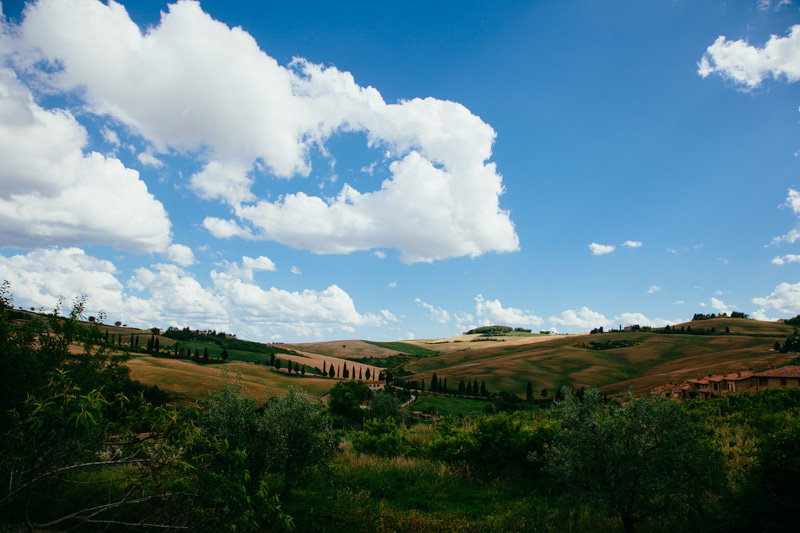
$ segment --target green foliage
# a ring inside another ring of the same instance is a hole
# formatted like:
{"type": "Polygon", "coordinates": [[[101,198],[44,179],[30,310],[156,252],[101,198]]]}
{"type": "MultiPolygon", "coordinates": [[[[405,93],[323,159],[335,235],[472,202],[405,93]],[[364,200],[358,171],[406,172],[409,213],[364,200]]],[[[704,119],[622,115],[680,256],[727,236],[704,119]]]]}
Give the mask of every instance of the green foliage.
{"type": "Polygon", "coordinates": [[[289,524],[289,519],[278,510],[278,502],[261,487],[249,491],[245,484],[249,476],[245,466],[246,453],[230,450],[226,442],[199,429],[185,413],[151,405],[128,378],[123,357],[114,355],[93,344],[101,338],[97,325],[79,326],[85,299],[77,298],[68,317],[58,317],[58,309],[44,322],[32,322],[20,327],[8,321],[5,311],[13,300],[5,283],[0,300],[0,365],[4,371],[17,363],[22,366],[12,375],[19,381],[3,391],[4,410],[0,432],[0,512],[2,529],[91,530],[106,528],[117,531],[186,529],[200,531],[257,531],[270,522],[289,524]],[[83,350],[76,354],[69,348],[73,339],[83,340],[83,350]]]}
{"type": "Polygon", "coordinates": [[[370,399],[371,393],[367,385],[357,381],[340,381],[331,389],[328,404],[329,412],[336,417],[343,424],[360,424],[365,414],[360,405],[370,399]]]}
{"type": "Polygon", "coordinates": [[[572,346],[594,350],[605,350],[632,347],[640,344],[639,342],[630,340],[611,340],[609,341],[595,341],[585,342],[583,341],[572,344],[572,346]]]}
{"type": "Polygon", "coordinates": [[[486,326],[475,328],[464,333],[467,335],[473,335],[477,334],[486,335],[503,335],[510,332],[514,331],[512,327],[504,326],[492,325],[494,326],[486,326]]]}
{"type": "MultiPolygon", "coordinates": [[[[564,391],[564,399],[558,411],[563,421],[563,428],[544,455],[547,470],[558,483],[558,489],[588,503],[613,511],[619,515],[626,531],[631,531],[636,523],[663,513],[686,518],[707,502],[708,493],[721,490],[724,478],[721,459],[711,446],[708,433],[690,418],[677,402],[659,399],[641,399],[630,396],[619,408],[604,404],[596,389],[588,389],[582,402],[569,390],[564,391]]],[[[537,454],[532,454],[533,459],[543,459],[537,454]]]]}
{"type": "Polygon", "coordinates": [[[288,494],[293,486],[312,468],[326,463],[332,455],[336,442],[331,430],[328,418],[323,411],[321,403],[310,398],[307,394],[291,385],[286,395],[272,398],[265,406],[261,422],[264,445],[270,450],[269,459],[270,470],[281,475],[283,479],[283,495],[288,494]]]}
{"type": "Polygon", "coordinates": [[[363,453],[376,455],[384,457],[396,457],[406,452],[409,448],[408,442],[403,435],[401,429],[392,417],[382,420],[369,420],[365,422],[363,431],[359,432],[352,432],[351,439],[354,449],[359,453],[363,453]]]}
{"type": "Polygon", "coordinates": [[[389,392],[379,390],[372,394],[369,411],[370,416],[379,420],[390,418],[395,420],[399,420],[401,412],[401,402],[395,395],[389,392]]]}

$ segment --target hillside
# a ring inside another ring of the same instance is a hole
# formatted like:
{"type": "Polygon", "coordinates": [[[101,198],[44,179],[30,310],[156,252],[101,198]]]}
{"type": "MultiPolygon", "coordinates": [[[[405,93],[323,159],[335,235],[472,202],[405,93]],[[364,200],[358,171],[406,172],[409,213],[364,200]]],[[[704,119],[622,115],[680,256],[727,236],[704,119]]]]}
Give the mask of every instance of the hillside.
{"type": "Polygon", "coordinates": [[[714,318],[673,325],[670,332],[611,331],[600,334],[566,335],[511,334],[499,335],[459,335],[450,338],[387,342],[352,340],[291,344],[264,344],[229,338],[194,336],[191,340],[178,342],[164,335],[154,335],[148,330],[98,324],[101,335],[107,335],[121,350],[130,349],[132,338],[142,347],[151,339],[158,339],[163,350],[208,353],[212,364],[201,364],[193,360],[156,358],[135,353],[129,363],[132,378],[148,386],[154,385],[171,394],[177,403],[192,402],[209,391],[221,389],[232,373],[241,373],[243,384],[257,397],[263,400],[286,391],[291,383],[316,396],[324,395],[337,381],[310,377],[318,369],[334,367],[341,372],[346,364],[351,376],[377,376],[382,369],[389,369],[402,381],[429,382],[434,372],[454,390],[461,380],[485,382],[489,392],[508,391],[522,396],[529,381],[538,396],[544,388],[551,394],[563,385],[596,386],[608,394],[622,393],[632,386],[636,392],[644,392],[664,383],[683,380],[701,373],[749,369],[762,370],[771,365],[782,365],[797,355],[773,352],[774,342],[782,342],[796,332],[793,327],[783,323],[731,318],[714,318]],[[291,376],[271,370],[268,366],[271,356],[305,366],[309,377],[291,376]],[[229,359],[224,365],[220,357],[226,345],[229,359]],[[589,349],[589,342],[608,349],[589,349]]]}
{"type": "Polygon", "coordinates": [[[606,393],[621,393],[631,386],[639,393],[669,381],[686,379],[702,372],[753,368],[760,371],[771,364],[782,364],[797,355],[777,353],[771,350],[776,340],[782,342],[795,331],[786,324],[745,319],[724,319],[705,320],[676,325],[678,332],[670,334],[646,332],[611,332],[591,335],[511,337],[494,337],[490,340],[478,340],[469,335],[429,341],[413,341],[408,343],[440,350],[442,355],[416,360],[404,366],[411,373],[403,379],[429,381],[434,371],[441,378],[447,378],[450,387],[455,387],[460,380],[485,381],[487,388],[494,393],[502,389],[522,395],[529,380],[538,394],[545,387],[551,392],[563,385],[600,387],[606,393]],[[574,345],[583,342],[607,342],[613,340],[630,342],[630,347],[597,350],[574,345]],[[713,327],[716,334],[697,334],[713,327]],[[692,329],[692,334],[680,331],[681,326],[692,329]],[[727,326],[731,333],[724,333],[727,326]]]}

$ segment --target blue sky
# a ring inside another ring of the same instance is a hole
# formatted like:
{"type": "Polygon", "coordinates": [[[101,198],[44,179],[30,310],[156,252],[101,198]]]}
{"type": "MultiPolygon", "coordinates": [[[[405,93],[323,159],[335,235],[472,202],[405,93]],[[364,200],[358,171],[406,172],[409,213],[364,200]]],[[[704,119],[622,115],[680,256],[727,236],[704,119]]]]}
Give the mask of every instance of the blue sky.
{"type": "Polygon", "coordinates": [[[447,337],[479,325],[502,324],[563,333],[638,323],[658,326],[690,319],[694,313],[741,311],[766,320],[800,314],[800,6],[797,1],[630,1],[524,2],[283,3],[43,1],[2,3],[0,103],[0,278],[9,280],[17,306],[51,309],[59,299],[87,295],[89,312],[137,326],[187,326],[228,331],[249,339],[283,342],[356,338],[379,340],[447,337]]]}

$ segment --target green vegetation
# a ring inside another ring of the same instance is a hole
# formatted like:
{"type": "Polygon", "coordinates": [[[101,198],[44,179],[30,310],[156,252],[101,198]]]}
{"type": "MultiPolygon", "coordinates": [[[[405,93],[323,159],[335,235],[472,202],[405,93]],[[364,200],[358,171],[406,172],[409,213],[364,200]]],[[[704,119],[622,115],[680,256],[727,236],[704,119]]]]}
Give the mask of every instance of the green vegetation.
{"type": "Polygon", "coordinates": [[[352,360],[362,364],[374,366],[387,369],[388,374],[392,377],[400,377],[410,374],[403,367],[408,363],[424,358],[435,357],[439,355],[439,352],[425,348],[401,342],[376,342],[366,341],[370,344],[383,348],[395,350],[399,352],[397,355],[393,355],[386,357],[367,357],[352,360]]]}
{"type": "Polygon", "coordinates": [[[571,346],[582,348],[597,350],[605,350],[621,348],[625,348],[638,345],[640,344],[640,342],[629,340],[610,340],[608,341],[588,341],[590,342],[583,341],[575,343],[571,346]]]}
{"type": "MultiPolygon", "coordinates": [[[[560,389],[553,400],[533,398],[543,382],[525,379],[517,394],[501,391],[482,400],[424,395],[401,415],[394,390],[374,393],[358,381],[308,380],[333,386],[326,413],[321,403],[291,385],[265,402],[251,396],[251,386],[267,375],[302,384],[303,378],[240,362],[201,365],[193,361],[144,356],[133,358],[114,348],[95,322],[79,326],[84,301],[78,299],[68,316],[16,323],[9,319],[12,300],[6,284],[0,295],[0,530],[125,530],[385,532],[426,531],[502,532],[521,531],[662,531],[708,529],[716,531],[779,531],[795,529],[800,469],[800,389],[780,388],[699,403],[627,395],[610,401],[594,388],[560,389]],[[166,407],[159,392],[129,379],[143,368],[190,372],[183,381],[219,374],[219,368],[229,369],[228,384],[184,409],[166,407]],[[445,417],[417,421],[408,411],[436,411],[445,417]]],[[[743,342],[762,347],[764,340],[732,336],[700,337],[633,332],[614,339],[648,339],[615,355],[575,348],[569,338],[553,340],[565,368],[629,357],[629,366],[661,365],[668,351],[674,359],[712,347],[740,350],[743,342]]],[[[514,348],[496,348],[488,361],[516,360],[514,348]]],[[[451,357],[463,361],[468,354],[453,352],[417,363],[451,357]]],[[[482,379],[469,379],[472,391],[488,389],[482,379]]],[[[435,379],[446,390],[444,370],[435,379]]]]}

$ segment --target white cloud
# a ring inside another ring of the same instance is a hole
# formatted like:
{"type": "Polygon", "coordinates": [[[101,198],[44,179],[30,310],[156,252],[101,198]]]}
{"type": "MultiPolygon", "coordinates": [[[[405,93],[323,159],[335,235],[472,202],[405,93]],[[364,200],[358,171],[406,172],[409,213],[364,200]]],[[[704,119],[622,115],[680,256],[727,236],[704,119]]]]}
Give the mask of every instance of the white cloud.
{"type": "Polygon", "coordinates": [[[648,290],[647,292],[650,294],[656,293],[656,292],[660,291],[662,287],[655,285],[651,285],[648,290]]]}
{"type": "Polygon", "coordinates": [[[302,273],[298,267],[294,266],[292,266],[290,270],[291,273],[295,275],[302,275],[302,273]]]}
{"type": "Polygon", "coordinates": [[[214,217],[206,217],[203,222],[203,226],[213,235],[218,238],[229,238],[234,236],[246,239],[252,239],[253,237],[252,233],[247,229],[240,226],[234,221],[224,220],[214,217]]]}
{"type": "Polygon", "coordinates": [[[397,282],[391,282],[386,285],[390,288],[396,288],[397,286],[397,282]]]}
{"type": "Polygon", "coordinates": [[[643,246],[643,243],[640,241],[636,241],[628,240],[623,243],[622,246],[630,248],[638,248],[643,246]]]}
{"type": "MultiPolygon", "coordinates": [[[[795,214],[800,215],[800,192],[790,188],[785,202],[780,206],[790,208],[795,214]]],[[[772,243],[776,245],[780,244],[783,242],[793,243],[800,239],[800,228],[795,227],[784,235],[773,238],[772,243]]],[[[773,264],[782,264],[784,263],[777,262],[773,259],[773,264]]]]}
{"type": "Polygon", "coordinates": [[[443,324],[448,323],[450,319],[449,313],[441,307],[435,307],[425,302],[418,298],[416,298],[415,303],[421,307],[427,310],[431,319],[443,324]]]}
{"type": "Polygon", "coordinates": [[[170,264],[158,264],[138,269],[125,285],[117,277],[118,272],[113,263],[89,256],[79,248],[41,249],[26,254],[9,257],[0,256],[0,278],[9,280],[17,304],[52,309],[60,297],[65,297],[67,306],[73,297],[85,294],[88,298],[87,314],[93,314],[100,310],[105,310],[128,324],[142,327],[159,326],[187,326],[232,331],[252,340],[264,340],[273,335],[297,337],[319,337],[330,332],[351,332],[358,326],[378,326],[385,320],[391,320],[391,313],[381,311],[381,316],[358,313],[350,296],[335,284],[321,291],[307,289],[300,292],[291,292],[275,288],[265,289],[239,276],[243,271],[232,268],[224,272],[210,271],[212,285],[204,285],[179,266],[170,264]]]}
{"type": "Polygon", "coordinates": [[[764,79],[771,77],[777,80],[785,79],[789,84],[800,79],[800,25],[795,25],[789,31],[788,36],[782,38],[773,34],[762,49],[750,45],[744,40],[728,41],[725,36],[721,36],[709,47],[698,65],[698,73],[704,78],[712,74],[717,74],[748,90],[758,87],[764,79]]]}
{"type": "Polygon", "coordinates": [[[121,143],[118,134],[114,131],[104,126],[101,130],[101,134],[106,142],[115,146],[119,146],[121,143]]]}
{"type": "Polygon", "coordinates": [[[736,305],[729,305],[725,304],[722,300],[712,297],[710,301],[710,306],[719,313],[728,313],[733,310],[736,309],[736,305]]]}
{"type": "Polygon", "coordinates": [[[87,314],[94,314],[100,310],[115,312],[124,307],[122,294],[123,285],[116,279],[117,269],[110,261],[101,260],[87,255],[80,248],[69,248],[61,249],[39,249],[26,254],[7,257],[0,255],[0,279],[10,281],[12,291],[18,303],[25,302],[25,307],[42,307],[48,311],[54,309],[60,297],[65,299],[65,303],[68,307],[72,299],[85,294],[88,298],[87,314]]]}
{"type": "Polygon", "coordinates": [[[386,321],[395,322],[399,322],[398,318],[394,314],[387,310],[381,310],[380,312],[386,321]]]}
{"type": "Polygon", "coordinates": [[[1,69],[0,74],[0,207],[0,245],[27,248],[45,245],[71,245],[83,243],[107,244],[131,252],[162,252],[170,243],[170,222],[162,204],[151,195],[136,171],[125,167],[118,159],[105,157],[97,152],[83,153],[87,140],[87,132],[67,110],[47,111],[36,104],[30,92],[9,69],[1,69]]]}
{"type": "Polygon", "coordinates": [[[620,315],[615,316],[615,321],[624,327],[634,325],[657,327],[663,327],[669,324],[682,322],[682,320],[678,319],[671,321],[659,318],[651,319],[640,313],[623,313],[620,315]]]}
{"type": "Polygon", "coordinates": [[[608,327],[612,323],[602,314],[595,312],[584,306],[577,310],[569,310],[563,311],[559,317],[555,316],[551,316],[548,321],[556,326],[580,328],[584,330],[593,329],[597,327],[608,327]]]}
{"type": "Polygon", "coordinates": [[[763,308],[761,308],[751,313],[751,317],[756,320],[765,321],[774,321],[772,322],[779,320],[776,318],[771,318],[766,315],[766,310],[763,308]]]}
{"type": "Polygon", "coordinates": [[[591,250],[592,255],[602,255],[610,253],[615,251],[616,247],[613,245],[607,245],[592,243],[589,246],[590,252],[591,250]]]}
{"type": "Polygon", "coordinates": [[[161,254],[164,259],[175,263],[181,266],[186,267],[196,263],[196,260],[191,248],[185,245],[177,244],[173,244],[167,248],[166,252],[161,254]]]}
{"type": "Polygon", "coordinates": [[[792,284],[784,282],[777,286],[775,290],[768,296],[753,298],[752,302],[759,306],[769,309],[773,309],[781,313],[792,315],[800,314],[800,283],[792,284]]]}
{"type": "Polygon", "coordinates": [[[137,159],[143,164],[155,168],[162,168],[164,165],[164,163],[152,154],[148,152],[144,152],[137,155],[137,159]]]}
{"type": "Polygon", "coordinates": [[[675,305],[681,305],[685,304],[685,301],[683,300],[678,300],[672,303],[675,305]]]}
{"type": "Polygon", "coordinates": [[[381,259],[385,259],[386,257],[386,253],[383,251],[381,250],[377,250],[372,253],[375,255],[375,256],[381,259]]]}
{"type": "Polygon", "coordinates": [[[788,255],[774,257],[771,261],[772,264],[779,265],[783,265],[787,263],[800,262],[800,255],[794,254],[786,254],[788,255]]]}
{"type": "Polygon", "coordinates": [[[285,68],[260,50],[254,39],[240,28],[232,29],[208,16],[195,1],[171,4],[159,23],[142,33],[120,4],[91,1],[69,2],[42,0],[26,8],[14,57],[19,68],[26,68],[51,90],[72,91],[85,99],[87,111],[111,117],[148,141],[156,153],[192,153],[205,164],[191,179],[192,188],[202,197],[230,203],[238,220],[205,219],[204,226],[218,238],[240,237],[266,239],[318,253],[340,253],[377,248],[396,248],[405,263],[519,250],[519,241],[508,212],[498,207],[503,181],[490,159],[496,132],[461,104],[429,98],[387,104],[376,89],[357,85],[351,74],[298,59],[285,68]],[[273,202],[255,197],[250,186],[267,173],[284,178],[310,175],[311,150],[326,150],[324,142],[336,132],[365,132],[370,148],[383,149],[394,159],[389,165],[389,176],[375,192],[360,192],[345,184],[337,198],[326,198],[291,192],[273,202]]]}
{"type": "Polygon", "coordinates": [[[476,316],[480,319],[487,325],[529,326],[538,327],[542,325],[543,319],[535,315],[530,311],[517,309],[510,307],[505,309],[499,300],[485,300],[480,294],[475,297],[476,307],[476,316]]]}
{"type": "Polygon", "coordinates": [[[265,256],[260,256],[256,258],[251,258],[243,255],[242,260],[243,267],[250,270],[265,271],[276,271],[276,265],[272,260],[265,256]]]}

